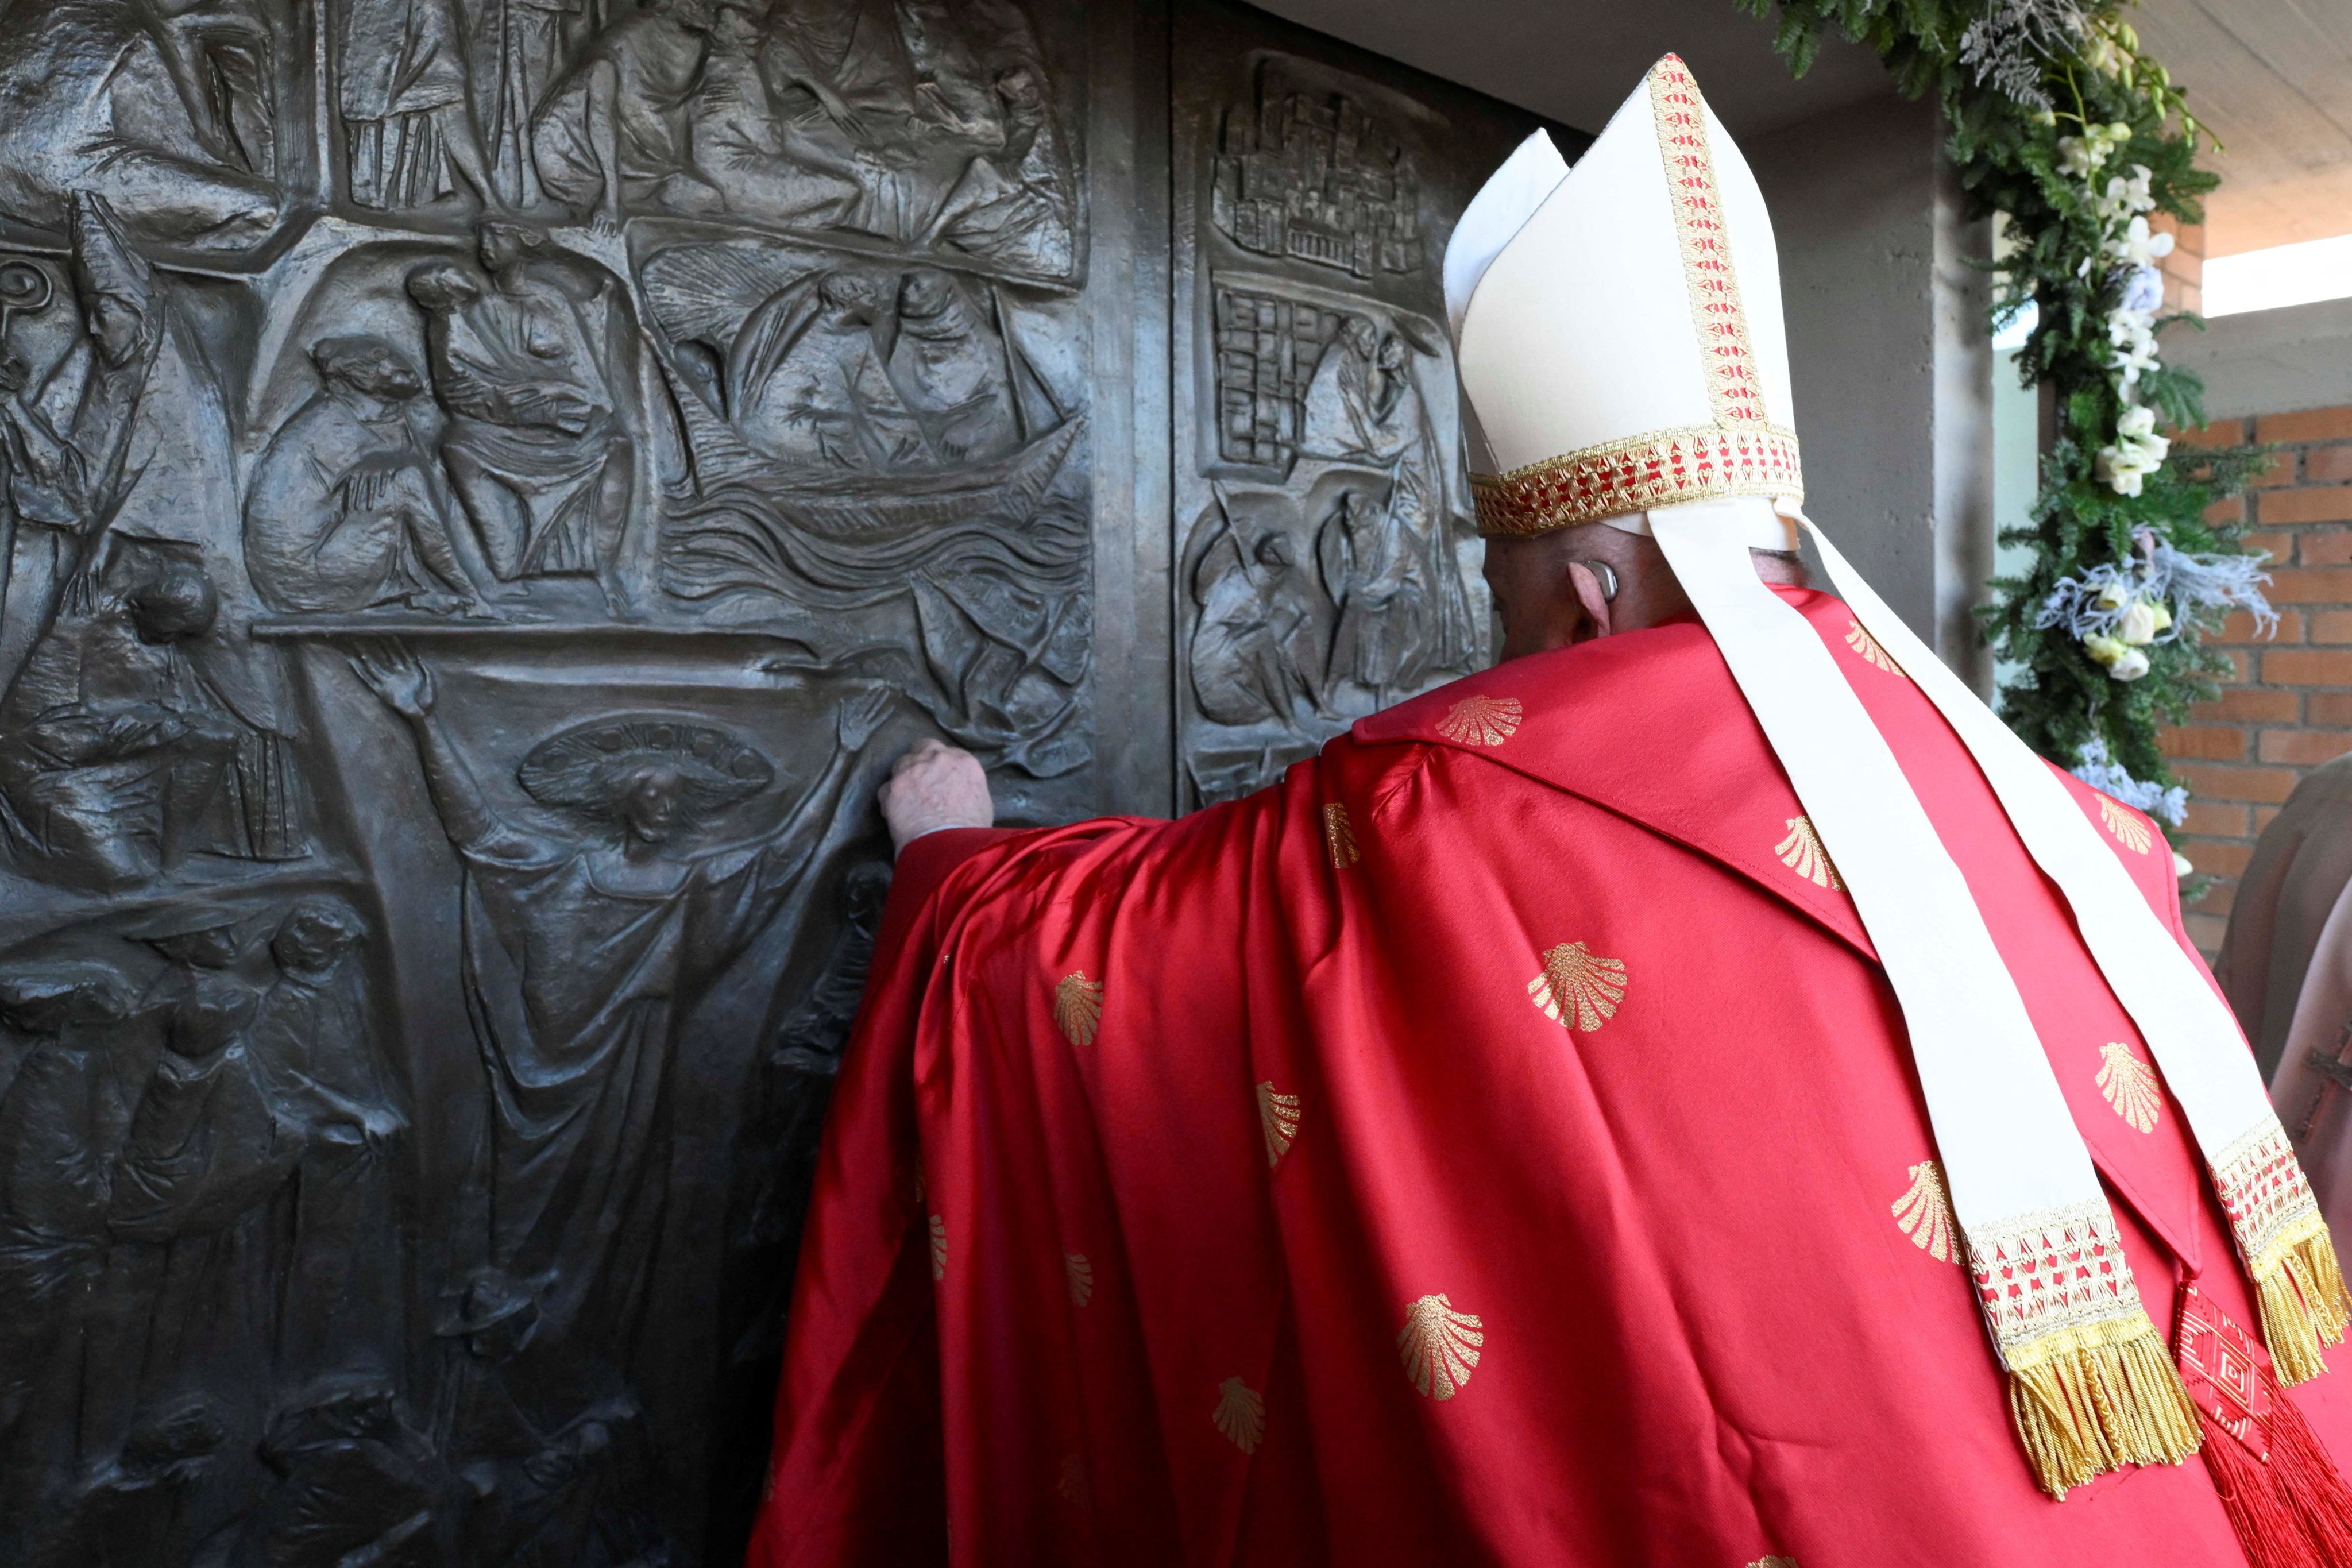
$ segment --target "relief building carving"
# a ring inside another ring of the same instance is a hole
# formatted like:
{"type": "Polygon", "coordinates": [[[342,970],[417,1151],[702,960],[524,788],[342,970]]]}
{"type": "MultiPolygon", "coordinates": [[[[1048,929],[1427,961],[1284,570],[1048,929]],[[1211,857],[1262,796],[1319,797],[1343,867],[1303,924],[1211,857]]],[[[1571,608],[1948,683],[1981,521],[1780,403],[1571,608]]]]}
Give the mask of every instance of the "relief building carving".
{"type": "Polygon", "coordinates": [[[1345,718],[1475,665],[1486,646],[1432,268],[1450,214],[1515,119],[1492,109],[1457,155],[1423,110],[1298,51],[1252,54],[1201,137],[1154,61],[1198,28],[1305,38],[1213,0],[1166,9],[1060,0],[0,0],[0,1561],[34,1568],[652,1568],[732,1561],[754,1499],[802,1202],[890,878],[872,794],[898,750],[940,733],[981,753],[1011,822],[1188,805],[1245,786],[1345,718]],[[1176,515],[1097,483],[1104,399],[1149,406],[1121,353],[1169,374],[1175,331],[1176,515]],[[1170,168],[1129,156],[1147,120],[1168,120],[1202,227],[1168,249],[1170,168]],[[1104,549],[1144,562],[1151,616],[1103,626],[1096,602],[1104,549]],[[1159,639],[1181,691],[1105,693],[1101,658],[1159,639]],[[1134,270],[1175,264],[1199,302],[1199,331],[1135,303],[1134,270]],[[1107,697],[1163,738],[1103,735],[1107,697]]]}

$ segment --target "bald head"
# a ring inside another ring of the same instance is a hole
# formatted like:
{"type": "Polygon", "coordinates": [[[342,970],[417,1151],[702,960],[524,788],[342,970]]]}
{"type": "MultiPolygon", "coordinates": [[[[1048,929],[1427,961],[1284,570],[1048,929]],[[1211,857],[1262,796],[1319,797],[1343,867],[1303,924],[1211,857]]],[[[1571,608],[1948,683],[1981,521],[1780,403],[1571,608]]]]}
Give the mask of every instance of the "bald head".
{"type": "MultiPolygon", "coordinates": [[[[1486,539],[1485,574],[1505,630],[1499,658],[1507,659],[1570,646],[1614,633],[1644,629],[1693,612],[1690,602],[1654,540],[1596,522],[1531,536],[1496,536],[1486,539]]],[[[1761,581],[1779,585],[1805,586],[1806,576],[1800,559],[1792,553],[1750,551],[1761,581]]]]}

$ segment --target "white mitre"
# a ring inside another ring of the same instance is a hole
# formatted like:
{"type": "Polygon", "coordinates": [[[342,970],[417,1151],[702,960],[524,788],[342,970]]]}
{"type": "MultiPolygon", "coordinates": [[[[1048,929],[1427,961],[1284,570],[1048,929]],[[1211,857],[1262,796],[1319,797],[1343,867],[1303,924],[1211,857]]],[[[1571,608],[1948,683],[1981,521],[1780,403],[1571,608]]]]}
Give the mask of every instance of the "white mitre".
{"type": "MultiPolygon", "coordinates": [[[[1690,599],[1804,807],[1804,818],[1834,864],[1902,1009],[1943,1173],[1995,1351],[2008,1373],[2012,1415],[2038,1482],[2053,1495],[2125,1464],[2178,1461],[2198,1447],[2200,1420],[2132,1280],[2107,1201],[2063,1093],[1982,911],[1853,686],[1855,681],[1914,680],[1967,746],[2036,866],[2063,892],[2092,958],[2139,1030],[2197,1140],[2261,1301],[2264,1337],[2283,1382],[2315,1375],[2352,1320],[2332,1240],[2229,1011],[2066,786],[1916,637],[1804,516],[1772,231],[1756,183],[1678,58],[1665,56],[1572,170],[1540,136],[1523,146],[1466,210],[1444,265],[1483,532],[1523,536],[1592,521],[1650,535],[1690,599]],[[1791,523],[1808,531],[1852,620],[1832,637],[1758,579],[1749,549],[1789,547],[1791,523]]],[[[2119,840],[2142,854],[2153,834],[2106,802],[2119,840]]]]}
{"type": "Polygon", "coordinates": [[[1646,533],[1645,510],[1717,497],[1759,498],[1741,510],[1752,546],[1790,549],[1790,529],[1770,503],[1794,508],[1803,498],[1773,233],[1760,191],[1736,145],[1721,129],[1678,58],[1664,57],[1571,171],[1541,131],[1525,142],[1467,207],[1447,248],[1443,275],[1463,388],[1479,526],[1487,534],[1529,534],[1596,521],[1646,533]]]}

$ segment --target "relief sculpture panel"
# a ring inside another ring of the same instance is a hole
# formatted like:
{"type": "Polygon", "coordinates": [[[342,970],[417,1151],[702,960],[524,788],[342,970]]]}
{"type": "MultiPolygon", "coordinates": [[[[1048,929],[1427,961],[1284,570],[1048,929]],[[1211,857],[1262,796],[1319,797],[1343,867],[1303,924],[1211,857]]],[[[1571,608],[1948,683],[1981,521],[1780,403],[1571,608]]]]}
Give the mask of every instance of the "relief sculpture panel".
{"type": "Polygon", "coordinates": [[[1174,89],[1177,710],[1181,795],[1188,805],[1228,799],[1265,784],[1360,716],[1482,667],[1490,657],[1490,615],[1470,505],[1438,268],[1454,218],[1479,181],[1533,122],[1489,101],[1232,5],[1200,5],[1178,14],[1174,89]]]}
{"type": "Polygon", "coordinates": [[[980,753],[1008,823],[1199,804],[1250,788],[1355,716],[1477,665],[1487,645],[1435,271],[1453,214],[1527,118],[1213,0],[0,0],[0,1562],[18,1568],[667,1568],[736,1561],[759,1488],[793,1256],[824,1115],[891,883],[873,791],[905,746],[940,734],[980,753]]]}
{"type": "Polygon", "coordinates": [[[637,1567],[730,1561],[756,1494],[793,1249],[822,1117],[889,884],[871,795],[894,754],[927,732],[980,751],[1014,821],[1077,816],[1096,805],[1086,159],[1088,13],[1059,0],[0,0],[0,1561],[30,1568],[637,1567]]]}

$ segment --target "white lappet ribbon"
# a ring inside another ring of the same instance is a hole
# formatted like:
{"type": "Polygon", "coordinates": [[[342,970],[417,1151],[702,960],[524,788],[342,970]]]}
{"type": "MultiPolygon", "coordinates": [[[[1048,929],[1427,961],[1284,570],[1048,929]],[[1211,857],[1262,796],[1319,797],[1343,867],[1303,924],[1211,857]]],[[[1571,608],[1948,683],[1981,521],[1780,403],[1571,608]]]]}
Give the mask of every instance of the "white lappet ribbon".
{"type": "MultiPolygon", "coordinates": [[[[1762,503],[1733,499],[1653,509],[1647,525],[1717,643],[1847,887],[1903,1010],[1931,1122],[1989,1327],[2011,1381],[2012,1407],[2044,1489],[2056,1492],[2120,1463],[2179,1459],[2196,1447],[2197,1424],[2132,1280],[2093,1163],[1983,914],[1877,729],[1811,623],[1757,578],[1748,552],[1762,503]]],[[[2030,854],[2066,897],[2088,951],[2141,1033],[2200,1143],[2262,1298],[2263,1328],[2283,1382],[2324,1371],[2318,1344],[2341,1339],[2347,1303],[2326,1233],[2231,1016],[2063,784],[1905,625],[1801,512],[1783,502],[1780,510],[1811,535],[1846,606],[1946,717],[1978,763],[2030,854]]]]}

